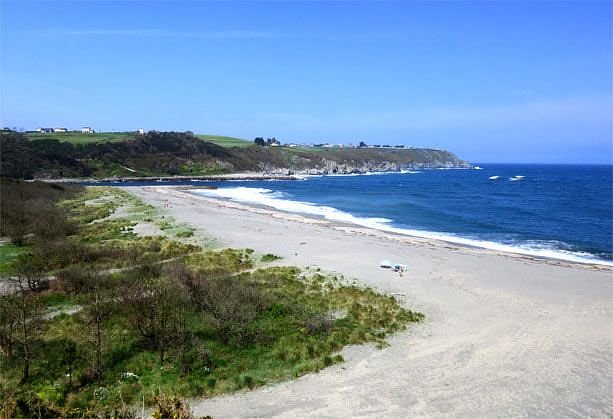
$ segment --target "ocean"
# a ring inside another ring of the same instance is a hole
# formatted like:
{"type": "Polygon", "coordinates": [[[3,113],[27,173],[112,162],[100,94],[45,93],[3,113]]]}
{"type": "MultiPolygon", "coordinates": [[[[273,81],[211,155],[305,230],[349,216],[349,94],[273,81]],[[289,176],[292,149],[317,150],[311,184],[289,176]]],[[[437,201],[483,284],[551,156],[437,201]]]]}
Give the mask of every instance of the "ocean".
{"type": "Polygon", "coordinates": [[[298,181],[261,181],[201,182],[218,186],[217,190],[197,190],[192,193],[247,203],[268,206],[279,210],[324,218],[402,234],[441,239],[451,242],[542,257],[572,261],[613,265],[613,167],[608,165],[553,165],[479,164],[481,169],[424,170],[395,173],[356,175],[304,176],[298,181]]]}

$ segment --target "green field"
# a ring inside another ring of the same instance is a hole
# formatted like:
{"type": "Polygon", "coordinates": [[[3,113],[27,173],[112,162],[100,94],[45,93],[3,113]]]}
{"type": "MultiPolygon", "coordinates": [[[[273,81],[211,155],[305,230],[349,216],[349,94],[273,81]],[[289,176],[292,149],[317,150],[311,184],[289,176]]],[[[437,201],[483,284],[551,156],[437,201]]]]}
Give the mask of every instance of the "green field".
{"type": "Polygon", "coordinates": [[[197,137],[205,141],[211,142],[220,146],[225,147],[243,147],[252,145],[253,143],[247,140],[237,138],[233,137],[212,135],[196,134],[196,138],[197,137]]]}
{"type": "MultiPolygon", "coordinates": [[[[103,142],[117,142],[126,141],[134,139],[135,133],[131,132],[103,132],[90,134],[86,134],[78,132],[68,132],[66,133],[26,133],[25,135],[31,140],[57,140],[74,144],[83,144],[103,142]]],[[[225,136],[200,134],[196,134],[197,137],[205,141],[211,142],[223,147],[242,147],[252,145],[252,142],[238,138],[225,136]]]]}
{"type": "Polygon", "coordinates": [[[65,133],[26,133],[25,135],[31,140],[57,140],[74,144],[83,144],[103,142],[119,142],[134,139],[134,133],[130,132],[103,132],[90,134],[86,134],[79,132],[69,132],[65,133]]]}

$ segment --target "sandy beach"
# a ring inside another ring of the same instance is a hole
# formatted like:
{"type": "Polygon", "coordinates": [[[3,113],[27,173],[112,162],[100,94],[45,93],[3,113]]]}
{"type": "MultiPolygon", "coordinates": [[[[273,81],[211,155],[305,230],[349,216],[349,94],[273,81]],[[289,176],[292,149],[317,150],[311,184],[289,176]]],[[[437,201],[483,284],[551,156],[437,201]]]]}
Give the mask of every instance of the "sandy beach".
{"type": "Polygon", "coordinates": [[[262,253],[282,255],[284,263],[302,266],[316,266],[387,293],[394,293],[410,308],[426,314],[426,321],[390,338],[388,347],[379,350],[369,345],[347,348],[342,352],[345,362],[314,374],[252,391],[206,400],[191,400],[190,404],[197,416],[208,414],[216,418],[237,417],[610,417],[613,413],[613,268],[538,259],[388,233],[192,195],[178,187],[125,187],[148,203],[161,208],[178,221],[189,223],[201,234],[214,238],[220,247],[248,247],[262,253]],[[382,259],[409,265],[409,271],[402,276],[378,266],[382,259]]]}

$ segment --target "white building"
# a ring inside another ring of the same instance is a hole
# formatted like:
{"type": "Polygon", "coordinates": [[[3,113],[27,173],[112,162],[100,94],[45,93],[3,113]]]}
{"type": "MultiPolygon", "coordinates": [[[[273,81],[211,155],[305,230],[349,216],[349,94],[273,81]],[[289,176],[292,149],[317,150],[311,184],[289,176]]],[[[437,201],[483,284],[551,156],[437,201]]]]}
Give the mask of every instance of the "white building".
{"type": "Polygon", "coordinates": [[[94,133],[94,130],[90,127],[83,127],[81,130],[82,133],[89,134],[94,133]]]}
{"type": "Polygon", "coordinates": [[[144,135],[145,132],[144,129],[140,128],[137,130],[137,133],[140,135],[144,135]]]}
{"type": "Polygon", "coordinates": [[[68,131],[67,128],[54,128],[54,132],[59,133],[64,133],[68,131]]]}

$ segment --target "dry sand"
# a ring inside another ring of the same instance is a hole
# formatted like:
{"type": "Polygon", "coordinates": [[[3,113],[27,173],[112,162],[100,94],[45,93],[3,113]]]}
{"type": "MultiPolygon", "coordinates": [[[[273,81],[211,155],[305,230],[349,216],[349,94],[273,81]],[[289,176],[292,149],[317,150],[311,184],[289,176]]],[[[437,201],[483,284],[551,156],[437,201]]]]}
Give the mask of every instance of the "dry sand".
{"type": "Polygon", "coordinates": [[[314,265],[389,293],[402,293],[407,307],[423,312],[428,320],[388,339],[390,346],[381,350],[368,345],[346,348],[342,353],[346,362],[296,380],[268,386],[257,390],[206,400],[190,401],[196,415],[209,414],[216,417],[610,417],[613,413],[612,383],[613,361],[613,272],[611,268],[532,259],[515,255],[453,245],[443,242],[400,236],[233,203],[194,196],[171,187],[125,188],[158,207],[169,201],[168,213],[179,221],[191,224],[202,233],[215,237],[221,246],[250,247],[257,251],[281,255],[287,263],[301,266],[314,265]],[[409,264],[410,270],[402,276],[377,266],[382,259],[409,264]]]}

